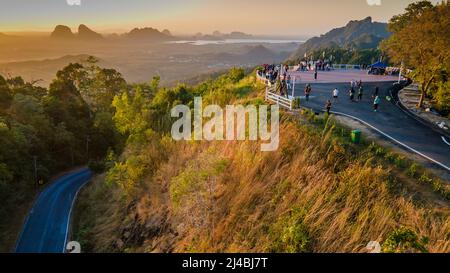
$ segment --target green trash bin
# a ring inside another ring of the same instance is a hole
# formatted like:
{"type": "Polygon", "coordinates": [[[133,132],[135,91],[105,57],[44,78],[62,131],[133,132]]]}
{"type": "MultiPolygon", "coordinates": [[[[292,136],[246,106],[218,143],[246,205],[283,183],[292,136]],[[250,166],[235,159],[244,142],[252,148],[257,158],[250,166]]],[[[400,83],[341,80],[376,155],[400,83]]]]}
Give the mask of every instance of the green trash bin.
{"type": "Polygon", "coordinates": [[[351,133],[351,139],[353,143],[358,144],[360,143],[361,139],[361,131],[359,130],[353,130],[351,133]]]}

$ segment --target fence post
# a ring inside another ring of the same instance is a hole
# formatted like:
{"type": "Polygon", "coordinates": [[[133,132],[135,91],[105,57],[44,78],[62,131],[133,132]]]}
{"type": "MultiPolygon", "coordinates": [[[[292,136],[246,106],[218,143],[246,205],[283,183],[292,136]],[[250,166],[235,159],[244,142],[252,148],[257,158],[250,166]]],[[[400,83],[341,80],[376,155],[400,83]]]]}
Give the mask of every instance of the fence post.
{"type": "Polygon", "coordinates": [[[296,77],[293,77],[292,90],[292,99],[295,99],[295,89],[296,77]]]}

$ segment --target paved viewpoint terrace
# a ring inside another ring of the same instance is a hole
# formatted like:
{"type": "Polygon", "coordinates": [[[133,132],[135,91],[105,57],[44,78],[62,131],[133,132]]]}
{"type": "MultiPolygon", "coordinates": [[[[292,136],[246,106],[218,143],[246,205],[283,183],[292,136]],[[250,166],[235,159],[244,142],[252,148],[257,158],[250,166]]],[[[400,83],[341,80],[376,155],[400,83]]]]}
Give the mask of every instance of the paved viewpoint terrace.
{"type": "Polygon", "coordinates": [[[389,91],[393,83],[398,81],[398,76],[369,75],[363,70],[334,70],[330,71],[318,71],[318,81],[314,80],[314,71],[303,72],[289,71],[290,76],[295,78],[295,97],[301,97],[301,106],[319,111],[323,110],[328,99],[332,101],[332,110],[334,114],[346,116],[363,123],[384,137],[408,151],[423,158],[433,166],[443,170],[445,177],[450,177],[450,140],[413,118],[402,110],[392,101],[386,98],[391,95],[389,91]],[[350,101],[348,91],[352,80],[363,82],[364,90],[363,100],[357,102],[350,101]],[[382,100],[378,112],[374,112],[372,96],[376,87],[379,87],[379,95],[382,100]],[[313,88],[309,102],[305,100],[303,89],[308,82],[313,88]],[[340,92],[338,101],[332,98],[333,88],[337,88],[340,92]]]}
{"type": "Polygon", "coordinates": [[[291,71],[288,73],[292,78],[295,77],[297,83],[348,83],[352,80],[367,82],[391,82],[398,81],[398,76],[391,76],[371,75],[367,74],[367,71],[363,70],[350,70],[340,70],[322,71],[318,71],[318,79],[314,80],[314,71],[301,71],[303,72],[295,71],[291,71]]]}

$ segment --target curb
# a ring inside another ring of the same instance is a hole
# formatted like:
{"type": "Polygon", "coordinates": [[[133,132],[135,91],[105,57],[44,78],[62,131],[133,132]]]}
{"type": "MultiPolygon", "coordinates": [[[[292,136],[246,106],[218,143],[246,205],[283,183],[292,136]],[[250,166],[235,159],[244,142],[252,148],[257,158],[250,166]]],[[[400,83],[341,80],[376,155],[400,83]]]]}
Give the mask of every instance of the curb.
{"type": "Polygon", "coordinates": [[[417,121],[426,126],[437,133],[441,134],[447,138],[450,139],[450,132],[444,130],[438,127],[434,124],[426,120],[415,114],[402,104],[402,103],[399,98],[398,94],[401,90],[407,86],[407,85],[403,86],[401,89],[397,90],[396,89],[394,84],[390,89],[389,91],[393,99],[392,103],[395,105],[406,114],[417,121]]]}

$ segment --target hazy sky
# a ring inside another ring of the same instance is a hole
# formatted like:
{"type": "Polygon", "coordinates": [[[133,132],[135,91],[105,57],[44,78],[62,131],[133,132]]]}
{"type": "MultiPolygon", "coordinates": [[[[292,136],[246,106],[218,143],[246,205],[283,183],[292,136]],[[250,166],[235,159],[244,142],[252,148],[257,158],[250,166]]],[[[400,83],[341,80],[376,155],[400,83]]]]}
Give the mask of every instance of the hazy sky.
{"type": "Polygon", "coordinates": [[[377,21],[386,21],[394,15],[402,12],[406,6],[415,0],[280,0],[127,0],[0,0],[0,31],[4,32],[13,31],[51,31],[56,24],[63,24],[71,27],[75,30],[78,25],[83,23],[98,31],[107,32],[123,32],[135,27],[154,27],[161,30],[167,28],[175,33],[194,33],[198,32],[209,33],[215,30],[219,30],[223,32],[242,31],[253,34],[306,35],[315,35],[323,33],[335,27],[345,25],[349,20],[360,19],[371,16],[377,21]],[[371,5],[367,3],[381,1],[381,5],[371,5]]]}

